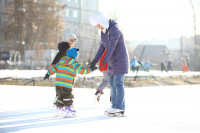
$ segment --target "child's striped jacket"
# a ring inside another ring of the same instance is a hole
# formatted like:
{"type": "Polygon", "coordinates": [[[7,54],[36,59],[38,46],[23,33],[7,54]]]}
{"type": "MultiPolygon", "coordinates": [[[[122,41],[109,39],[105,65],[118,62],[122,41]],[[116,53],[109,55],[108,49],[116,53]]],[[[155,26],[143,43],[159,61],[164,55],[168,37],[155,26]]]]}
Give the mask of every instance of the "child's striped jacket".
{"type": "Polygon", "coordinates": [[[59,86],[68,88],[72,89],[74,82],[74,78],[75,78],[77,74],[89,74],[91,71],[92,70],[88,67],[84,67],[77,62],[73,58],[66,56],[64,56],[60,61],[60,62],[54,65],[48,70],[48,74],[51,75],[55,74],[56,72],[55,86],[59,86]]]}

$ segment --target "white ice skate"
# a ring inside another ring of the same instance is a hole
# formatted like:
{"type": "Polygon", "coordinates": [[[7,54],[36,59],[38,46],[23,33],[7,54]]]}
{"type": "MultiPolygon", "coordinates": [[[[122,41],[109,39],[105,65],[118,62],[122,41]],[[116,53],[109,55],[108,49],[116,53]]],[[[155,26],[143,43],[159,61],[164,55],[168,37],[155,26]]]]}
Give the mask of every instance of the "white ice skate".
{"type": "Polygon", "coordinates": [[[72,118],[77,116],[77,112],[71,108],[73,107],[71,106],[66,106],[65,109],[65,114],[64,118],[72,118]]]}
{"type": "Polygon", "coordinates": [[[56,111],[57,109],[56,114],[55,116],[58,117],[64,117],[65,115],[65,109],[62,107],[57,107],[56,111]]]}
{"type": "Polygon", "coordinates": [[[105,114],[109,114],[107,113],[111,111],[115,109],[111,107],[105,110],[105,114]]]}
{"type": "Polygon", "coordinates": [[[119,117],[121,117],[119,116],[124,117],[124,114],[125,110],[119,109],[114,109],[107,111],[107,116],[119,117]]]}

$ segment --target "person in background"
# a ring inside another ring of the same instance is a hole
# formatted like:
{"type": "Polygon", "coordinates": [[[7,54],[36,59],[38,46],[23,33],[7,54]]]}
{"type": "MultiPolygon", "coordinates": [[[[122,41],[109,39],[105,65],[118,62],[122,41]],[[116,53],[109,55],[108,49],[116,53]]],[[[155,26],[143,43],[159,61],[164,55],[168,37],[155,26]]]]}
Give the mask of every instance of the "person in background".
{"type": "Polygon", "coordinates": [[[149,69],[152,64],[149,59],[145,61],[145,66],[147,71],[149,71],[149,69]]]}
{"type": "Polygon", "coordinates": [[[68,33],[66,37],[66,42],[60,42],[57,47],[58,47],[59,52],[57,54],[51,64],[49,68],[53,67],[51,66],[57,64],[60,60],[61,58],[65,56],[68,49],[73,47],[73,45],[74,47],[77,41],[77,37],[72,33],[68,33]]]}
{"type": "Polygon", "coordinates": [[[134,57],[131,61],[131,65],[130,63],[131,67],[132,71],[133,71],[137,70],[138,64],[139,66],[137,59],[137,57],[135,55],[134,57]]]}
{"type": "Polygon", "coordinates": [[[188,68],[186,58],[184,60],[182,57],[182,66],[183,72],[188,72],[188,68]]]}
{"type": "Polygon", "coordinates": [[[167,70],[163,61],[161,63],[161,71],[162,73],[164,69],[167,73],[167,70]]]}
{"type": "Polygon", "coordinates": [[[169,59],[167,62],[167,71],[171,70],[172,72],[173,70],[171,65],[172,63],[169,59]]]}
{"type": "Polygon", "coordinates": [[[185,58],[187,66],[188,72],[190,68],[190,61],[188,56],[185,56],[185,58]]]}
{"type": "Polygon", "coordinates": [[[129,62],[129,58],[126,46],[123,35],[115,21],[110,19],[110,20],[105,17],[103,13],[99,12],[97,12],[90,18],[90,22],[92,26],[96,26],[97,28],[101,30],[101,41],[100,46],[95,57],[91,63],[90,62],[90,66],[95,66],[96,64],[102,56],[107,48],[107,52],[102,62],[102,68],[107,62],[108,64],[108,69],[109,81],[109,85],[111,89],[111,104],[112,104],[111,108],[108,109],[104,112],[113,114],[118,113],[119,113],[123,114],[125,110],[125,102],[124,79],[124,75],[128,73],[129,67],[130,66],[129,62]]]}

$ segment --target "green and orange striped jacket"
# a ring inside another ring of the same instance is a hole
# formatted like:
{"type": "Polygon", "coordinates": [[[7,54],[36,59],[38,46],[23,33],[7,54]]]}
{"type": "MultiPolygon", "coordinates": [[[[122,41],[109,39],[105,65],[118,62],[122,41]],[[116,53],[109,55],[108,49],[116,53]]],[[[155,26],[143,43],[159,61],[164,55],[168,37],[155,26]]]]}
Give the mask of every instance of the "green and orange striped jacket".
{"type": "Polygon", "coordinates": [[[52,75],[56,73],[55,86],[59,86],[68,88],[72,89],[74,82],[74,78],[75,78],[77,74],[89,74],[91,71],[92,70],[88,67],[84,67],[81,65],[74,59],[70,57],[66,56],[65,56],[59,61],[60,62],[54,65],[48,70],[48,74],[51,75],[52,75]]]}

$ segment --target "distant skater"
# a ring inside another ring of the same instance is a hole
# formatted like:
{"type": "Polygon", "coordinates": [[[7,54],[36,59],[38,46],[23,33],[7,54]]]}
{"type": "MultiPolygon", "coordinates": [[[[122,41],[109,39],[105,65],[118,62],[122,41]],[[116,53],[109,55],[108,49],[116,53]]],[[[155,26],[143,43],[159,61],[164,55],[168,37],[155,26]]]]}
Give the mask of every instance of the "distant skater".
{"type": "Polygon", "coordinates": [[[173,70],[171,65],[173,63],[170,61],[168,61],[167,64],[167,71],[171,70],[172,72],[173,70]]]}
{"type": "Polygon", "coordinates": [[[162,73],[164,69],[167,73],[167,70],[165,66],[164,62],[161,62],[161,71],[162,73]]]}

